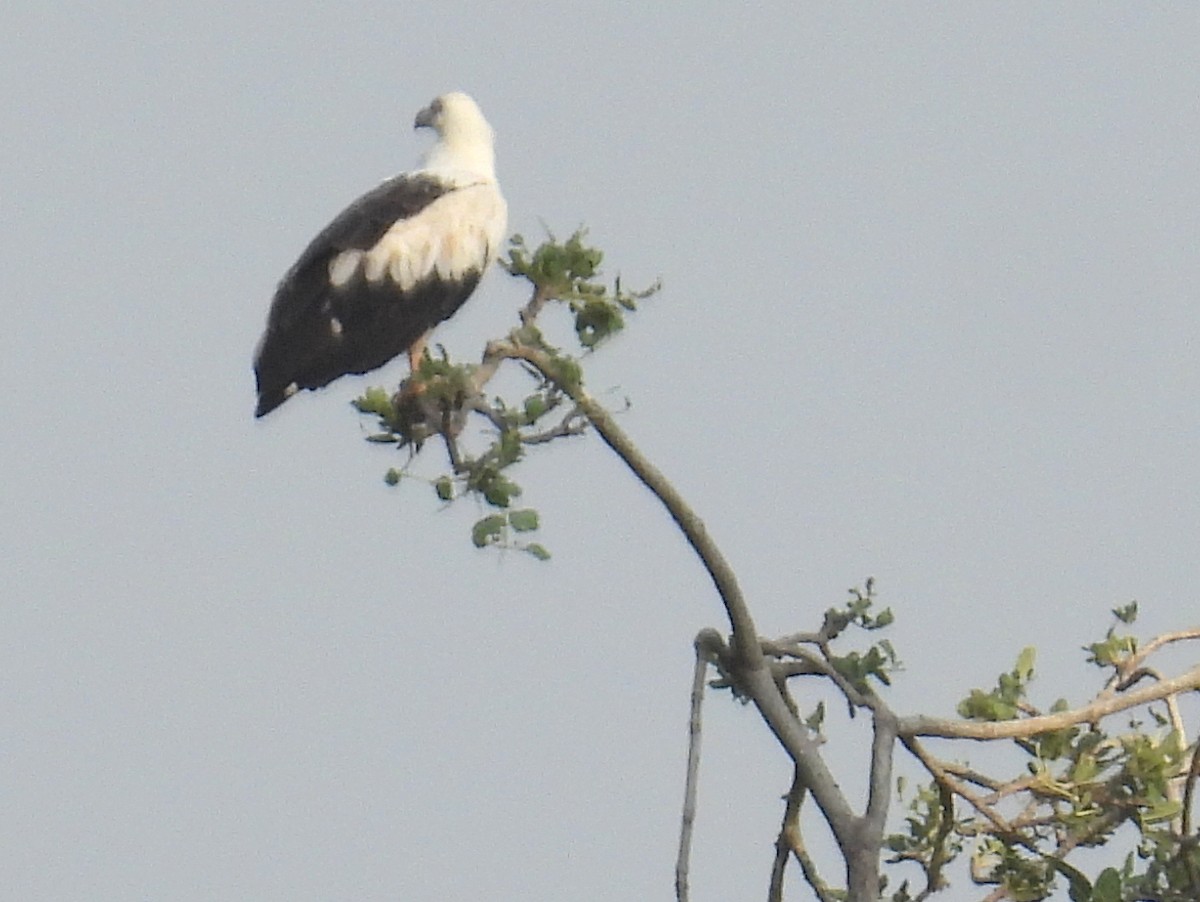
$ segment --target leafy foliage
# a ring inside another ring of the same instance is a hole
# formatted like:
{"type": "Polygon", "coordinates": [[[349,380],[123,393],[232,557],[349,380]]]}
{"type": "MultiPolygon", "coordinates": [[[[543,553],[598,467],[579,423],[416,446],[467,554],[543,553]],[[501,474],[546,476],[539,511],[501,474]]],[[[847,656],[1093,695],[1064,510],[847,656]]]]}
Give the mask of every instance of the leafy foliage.
{"type": "MultiPolygon", "coordinates": [[[[971,775],[969,779],[989,790],[981,796],[966,792],[963,781],[937,778],[919,792],[913,804],[927,806],[934,788],[951,789],[974,810],[959,820],[953,834],[961,841],[973,837],[972,875],[975,882],[1003,887],[1006,899],[1043,900],[1065,879],[1072,900],[1192,900],[1200,897],[1200,860],[1193,835],[1183,829],[1180,787],[1195,753],[1172,725],[1172,716],[1146,708],[1157,726],[1148,730],[1131,717],[1125,731],[1112,732],[1097,721],[1037,732],[1012,740],[1025,759],[1025,774],[999,779],[971,775]],[[1066,861],[1075,849],[1113,844],[1130,828],[1139,838],[1121,868],[1105,867],[1092,879],[1066,861]]],[[[991,691],[973,690],[958,708],[964,718],[987,722],[1011,721],[1041,715],[1027,698],[1034,675],[1034,650],[1027,647],[991,691]]],[[[1100,696],[1113,692],[1121,683],[1122,670],[1137,652],[1138,640],[1110,628],[1103,640],[1086,647],[1088,662],[1112,674],[1100,696]]],[[[913,858],[913,850],[927,854],[934,818],[908,819],[908,833],[889,837],[889,848],[913,858]]],[[[1132,623],[1137,609],[1127,607],[1113,613],[1124,624],[1132,623]]],[[[1049,708],[1052,715],[1068,711],[1068,703],[1060,698],[1049,708]]]]}
{"type": "MultiPolygon", "coordinates": [[[[947,883],[942,875],[944,867],[961,853],[964,845],[963,824],[954,821],[953,795],[945,788],[931,784],[918,787],[907,805],[907,814],[903,817],[904,832],[893,833],[885,838],[885,848],[892,853],[888,861],[893,864],[908,862],[917,863],[926,874],[927,882],[933,889],[942,889],[947,883]]],[[[901,902],[909,898],[906,882],[902,883],[899,891],[893,895],[893,902],[901,902]]],[[[897,795],[903,796],[903,781],[897,795]]]]}
{"type": "Polygon", "coordinates": [[[566,304],[573,315],[575,333],[582,348],[590,350],[623,329],[625,324],[624,313],[636,311],[638,302],[657,292],[661,286],[658,282],[644,291],[630,292],[622,290],[620,279],[616,279],[611,290],[595,280],[599,275],[603,255],[601,251],[584,243],[586,231],[578,230],[565,243],[559,243],[552,237],[531,252],[520,234],[512,237],[509,257],[503,264],[511,274],[527,279],[534,287],[536,297],[558,300],[566,304]]]}
{"type": "MultiPolygon", "coordinates": [[[[1064,883],[1072,900],[1131,902],[1136,899],[1193,900],[1200,898],[1200,854],[1194,834],[1185,830],[1179,788],[1197,754],[1172,725],[1176,720],[1152,706],[1140,710],[1150,715],[1152,729],[1131,718],[1124,729],[1107,730],[1101,718],[1026,732],[1010,740],[1019,764],[1009,775],[978,773],[965,765],[938,761],[913,737],[905,740],[929,778],[908,792],[906,778],[897,779],[897,795],[907,803],[898,825],[882,842],[897,878],[915,864],[924,876],[924,889],[916,890],[911,879],[900,879],[888,897],[893,902],[915,902],[951,887],[947,868],[969,850],[969,876],[974,883],[997,888],[993,899],[1042,900],[1064,883]],[[1076,850],[1101,846],[1125,849],[1124,865],[1103,867],[1092,876],[1068,859],[1076,850]]],[[[827,609],[818,632],[795,634],[767,644],[766,649],[782,661],[797,659],[806,665],[780,671],[789,677],[828,674],[846,693],[851,706],[875,706],[872,685],[889,686],[900,665],[890,640],[880,638],[865,647],[834,651],[851,627],[868,633],[885,630],[895,621],[889,608],[877,611],[873,580],[853,591],[847,604],[827,609]]],[[[958,707],[966,722],[1005,725],[1043,715],[1031,699],[1036,673],[1037,650],[1028,646],[990,690],[973,689],[958,707]]],[[[1102,641],[1086,646],[1087,660],[1110,676],[1100,694],[1116,692],[1128,668],[1141,665],[1137,650],[1148,646],[1112,627],[1102,641]]],[[[823,703],[802,720],[814,733],[827,729],[823,703]]],[[[1047,708],[1050,716],[1070,714],[1068,701],[1058,698],[1047,708]]],[[[825,888],[820,898],[840,898],[842,891],[825,888]]]]}
{"type": "Polygon", "coordinates": [[[542,561],[550,557],[544,546],[524,539],[541,525],[536,509],[511,510],[522,489],[512,473],[531,447],[585,432],[587,420],[569,399],[569,392],[582,384],[583,375],[576,354],[591,351],[625,327],[624,315],[637,309],[638,302],[659,290],[658,283],[641,292],[624,291],[618,278],[610,288],[600,281],[603,252],[585,242],[586,232],[578,230],[562,243],[551,237],[532,251],[521,236],[514,236],[503,268],[529,284],[531,298],[521,313],[521,323],[508,334],[503,355],[490,346],[479,364],[454,363],[442,348],[437,357],[427,353],[416,370],[394,393],[378,387],[369,388],[353,405],[376,424],[365,440],[406,450],[410,458],[403,468],[390,467],[384,478],[389,485],[399,485],[429,440],[439,438],[446,448],[450,470],[429,480],[439,501],[449,504],[468,495],[494,511],[477,520],[471,529],[471,543],[478,548],[516,548],[542,561]],[[535,386],[516,399],[487,395],[485,390],[503,359],[519,356],[522,349],[536,350],[549,362],[544,373],[529,371],[535,386]],[[572,318],[578,348],[572,351],[549,344],[536,323],[545,306],[554,303],[572,318]],[[473,422],[482,427],[482,437],[467,430],[473,422]]]}
{"type": "Polygon", "coordinates": [[[973,689],[968,697],[958,704],[958,715],[970,720],[995,721],[1010,720],[1019,714],[1028,682],[1032,679],[1036,650],[1028,646],[1021,653],[1016,664],[1012,670],[999,676],[996,688],[986,693],[978,689],[973,689]]]}
{"type": "Polygon", "coordinates": [[[820,643],[830,664],[842,676],[859,692],[868,692],[870,678],[885,686],[891,685],[891,673],[901,666],[890,640],[883,639],[869,646],[864,651],[852,650],[842,655],[832,654],[828,644],[841,635],[847,627],[852,626],[871,632],[885,629],[895,621],[891,610],[886,608],[876,614],[871,612],[875,602],[875,583],[868,577],[863,588],[849,589],[850,599],[843,607],[828,609],[825,613],[820,643]]]}

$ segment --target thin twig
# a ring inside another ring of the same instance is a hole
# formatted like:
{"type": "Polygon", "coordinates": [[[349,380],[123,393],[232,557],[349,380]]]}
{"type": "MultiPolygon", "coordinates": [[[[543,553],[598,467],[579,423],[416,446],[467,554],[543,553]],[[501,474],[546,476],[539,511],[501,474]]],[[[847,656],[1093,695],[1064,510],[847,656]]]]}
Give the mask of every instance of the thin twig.
{"type": "Polygon", "coordinates": [[[521,310],[519,314],[522,324],[526,326],[534,322],[545,305],[552,297],[552,293],[539,287],[535,290],[529,302],[521,310]]]}
{"type": "Polygon", "coordinates": [[[1091,703],[1075,710],[1028,718],[990,722],[948,720],[920,715],[900,718],[898,723],[899,733],[902,737],[928,737],[969,739],[980,741],[1021,738],[1062,729],[1082,723],[1090,723],[1126,710],[1184,692],[1200,689],[1200,665],[1176,677],[1116,696],[1099,697],[1091,703]]]}
{"type": "Polygon", "coordinates": [[[449,462],[454,473],[459,474],[465,472],[468,468],[461,453],[456,434],[447,429],[443,429],[440,434],[444,442],[449,462]]]}
{"type": "Polygon", "coordinates": [[[836,902],[838,895],[821,877],[814,862],[805,845],[799,819],[806,793],[801,774],[798,768],[794,770],[792,783],[786,798],[786,803],[780,831],[776,841],[776,854],[773,864],[767,902],[782,902],[786,864],[790,856],[795,858],[806,882],[810,886],[819,902],[836,902]]]}
{"type": "MultiPolygon", "coordinates": [[[[768,902],[782,902],[786,865],[792,853],[793,845],[788,831],[794,829],[805,792],[798,770],[794,768],[792,784],[786,797],[785,808],[779,833],[775,845],[775,856],[773,861],[768,890],[768,902]]],[[[814,890],[820,895],[820,891],[814,886],[814,890]]]]}
{"type": "Polygon", "coordinates": [[[997,832],[1008,835],[1014,832],[1012,827],[1004,817],[994,810],[977,794],[943,767],[940,761],[926,751],[921,743],[913,737],[902,736],[901,741],[905,746],[921,763],[940,785],[943,785],[964,799],[990,823],[997,832]]]}
{"type": "Polygon", "coordinates": [[[465,407],[470,410],[479,414],[489,421],[493,427],[502,432],[510,427],[509,423],[505,420],[501,413],[488,403],[481,393],[477,392],[465,401],[465,407]]]}
{"type": "Polygon", "coordinates": [[[967,781],[997,793],[1009,784],[1004,783],[956,762],[943,762],[944,768],[949,772],[967,781]]]}
{"type": "Polygon", "coordinates": [[[532,445],[545,443],[561,437],[585,434],[588,426],[588,422],[580,410],[575,408],[565,416],[557,425],[540,432],[520,435],[522,444],[532,445]]]}
{"type": "Polygon", "coordinates": [[[675,872],[675,889],[678,902],[687,902],[689,895],[688,875],[694,823],[696,814],[696,800],[701,734],[701,713],[708,658],[698,636],[695,645],[695,663],[690,698],[689,721],[689,737],[685,794],[681,822],[680,840],[675,872]]]}
{"type": "Polygon", "coordinates": [[[1127,657],[1116,664],[1114,673],[1101,693],[1101,697],[1106,697],[1130,687],[1139,677],[1136,673],[1148,657],[1162,647],[1176,642],[1200,639],[1200,626],[1162,634],[1151,639],[1127,657]]]}

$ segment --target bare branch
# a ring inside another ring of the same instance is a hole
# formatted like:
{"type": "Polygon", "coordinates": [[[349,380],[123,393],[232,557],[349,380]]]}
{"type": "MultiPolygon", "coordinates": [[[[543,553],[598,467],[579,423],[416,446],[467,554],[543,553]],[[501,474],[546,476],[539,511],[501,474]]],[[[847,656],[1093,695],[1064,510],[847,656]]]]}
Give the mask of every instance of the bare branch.
{"type": "Polygon", "coordinates": [[[555,426],[538,433],[522,434],[521,443],[528,445],[542,444],[561,437],[580,435],[586,433],[588,421],[581,411],[576,407],[570,412],[555,426]]]}
{"type": "Polygon", "coordinates": [[[681,821],[680,840],[675,873],[675,889],[678,902],[687,902],[689,895],[688,874],[694,822],[696,814],[696,801],[701,733],[701,712],[708,661],[708,656],[703,645],[704,639],[699,635],[694,643],[695,653],[695,664],[690,699],[689,724],[689,739],[684,803],[681,821]]]}
{"type": "Polygon", "coordinates": [[[454,473],[459,474],[463,473],[467,467],[457,440],[457,434],[451,430],[443,429],[440,433],[443,440],[451,467],[454,473]]]}
{"type": "Polygon", "coordinates": [[[468,409],[479,414],[489,421],[497,430],[502,431],[509,427],[502,414],[484,399],[483,394],[477,393],[465,401],[464,406],[468,409]]]}
{"type": "Polygon", "coordinates": [[[952,762],[942,762],[947,771],[967,781],[998,793],[1006,785],[988,776],[963,765],[952,762]]]}
{"type": "Polygon", "coordinates": [[[530,300],[526,305],[519,313],[520,319],[523,325],[528,325],[534,322],[547,302],[552,298],[552,293],[538,286],[535,290],[530,300]]]}
{"type": "MultiPolygon", "coordinates": [[[[776,852],[772,867],[768,892],[768,902],[782,902],[786,865],[792,853],[794,836],[798,841],[798,817],[805,790],[798,770],[794,768],[792,784],[786,797],[785,811],[775,845],[776,852]]],[[[820,890],[814,885],[814,891],[820,896],[820,890]]],[[[810,880],[810,887],[814,883],[810,880]]]]}
{"type": "Polygon", "coordinates": [[[862,840],[865,847],[876,850],[881,848],[888,811],[891,803],[892,769],[896,735],[896,719],[883,703],[872,696],[876,704],[871,706],[874,713],[873,724],[873,738],[870,765],[868,800],[862,823],[862,840]]]}
{"type": "Polygon", "coordinates": [[[785,810],[776,844],[776,853],[772,869],[767,902],[782,902],[786,864],[790,857],[794,857],[799,865],[804,878],[814,893],[819,902],[836,902],[837,894],[821,877],[814,862],[805,845],[799,819],[806,792],[799,769],[794,769],[793,780],[786,798],[785,810]]]}
{"type": "MultiPolygon", "coordinates": [[[[703,522],[666,478],[640,451],[618,426],[612,416],[579,385],[560,384],[608,445],[660,501],[678,525],[706,568],[724,604],[731,623],[740,666],[750,670],[763,668],[763,657],[758,645],[756,628],[732,567],[708,534],[703,522]]],[[[557,383],[555,361],[543,350],[509,342],[504,355],[530,362],[548,379],[557,383]]]]}

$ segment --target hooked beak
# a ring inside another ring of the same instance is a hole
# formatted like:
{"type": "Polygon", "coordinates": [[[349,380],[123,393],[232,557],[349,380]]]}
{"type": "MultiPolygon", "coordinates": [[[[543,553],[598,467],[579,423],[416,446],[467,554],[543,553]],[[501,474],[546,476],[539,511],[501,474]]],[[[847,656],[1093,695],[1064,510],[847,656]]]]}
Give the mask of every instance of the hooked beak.
{"type": "Polygon", "coordinates": [[[433,127],[436,114],[435,105],[431,105],[419,111],[414,121],[414,129],[425,127],[433,127]]]}

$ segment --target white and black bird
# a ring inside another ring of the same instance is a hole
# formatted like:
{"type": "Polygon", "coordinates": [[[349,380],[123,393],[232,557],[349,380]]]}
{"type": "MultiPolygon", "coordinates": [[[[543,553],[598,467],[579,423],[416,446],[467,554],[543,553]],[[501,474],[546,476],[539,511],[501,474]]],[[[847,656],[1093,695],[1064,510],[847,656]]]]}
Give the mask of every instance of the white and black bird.
{"type": "Polygon", "coordinates": [[[299,390],[324,387],[342,375],[367,373],[407,351],[411,368],[419,362],[431,330],[462,307],[501,248],[507,224],[507,208],[494,175],[494,133],[474,100],[463,92],[442,95],[418,113],[413,126],[434,128],[438,140],[425,156],[420,169],[391,178],[355,201],[317,235],[282,279],[271,303],[266,329],[254,355],[258,398],[256,418],[269,413],[299,390]]]}

